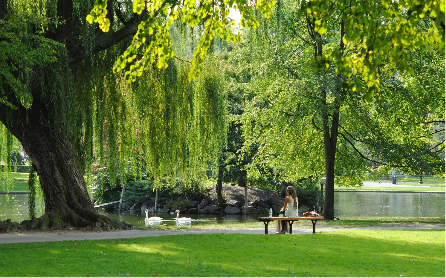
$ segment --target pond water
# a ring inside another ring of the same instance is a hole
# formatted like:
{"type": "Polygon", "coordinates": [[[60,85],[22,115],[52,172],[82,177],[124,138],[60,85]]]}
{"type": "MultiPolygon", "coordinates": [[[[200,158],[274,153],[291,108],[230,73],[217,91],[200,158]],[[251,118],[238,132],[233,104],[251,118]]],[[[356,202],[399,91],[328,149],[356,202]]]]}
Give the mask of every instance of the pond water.
{"type": "Polygon", "coordinates": [[[356,217],[360,216],[369,217],[379,217],[383,216],[396,217],[445,217],[445,194],[435,193],[407,192],[359,192],[355,192],[335,192],[334,208],[334,215],[337,217],[356,217]]]}
{"type": "MultiPolygon", "coordinates": [[[[14,222],[20,222],[29,218],[28,198],[28,194],[0,194],[0,220],[4,220],[9,219],[14,222]]],[[[42,208],[40,213],[36,214],[37,217],[42,215],[42,208]]]]}
{"type": "MultiPolygon", "coordinates": [[[[180,214],[180,217],[191,217],[191,226],[195,226],[198,225],[202,226],[207,223],[211,224],[222,223],[234,223],[253,222],[257,222],[257,218],[260,215],[243,215],[245,214],[237,215],[227,215],[205,214],[198,215],[196,214],[180,214]]],[[[116,211],[105,211],[101,210],[100,213],[107,215],[111,218],[127,222],[134,225],[138,227],[143,227],[146,225],[144,220],[145,218],[145,213],[137,212],[138,211],[130,212],[128,211],[120,213],[116,211]]],[[[166,212],[162,214],[157,214],[157,216],[162,218],[162,224],[169,226],[176,226],[176,220],[175,222],[176,215],[167,214],[166,212]]],[[[155,215],[149,215],[150,217],[155,215]]]]}
{"type": "MultiPolygon", "coordinates": [[[[423,193],[415,192],[411,193],[377,192],[359,192],[335,192],[335,200],[334,204],[336,217],[380,217],[384,216],[397,217],[445,217],[445,194],[437,193],[423,193]]],[[[10,219],[14,222],[20,222],[29,218],[28,213],[28,194],[9,194],[9,202],[7,194],[0,194],[0,221],[10,219]]],[[[256,219],[260,215],[192,215],[180,214],[180,217],[186,216],[192,218],[191,225],[193,226],[202,223],[217,223],[246,222],[257,221],[256,219]]],[[[99,211],[113,218],[124,221],[139,227],[145,226],[144,220],[145,215],[140,212],[111,212],[99,211]]],[[[163,217],[163,224],[170,225],[175,225],[175,215],[165,214],[159,214],[156,216],[163,217]]],[[[37,216],[41,215],[43,211],[38,211],[37,216]]]]}

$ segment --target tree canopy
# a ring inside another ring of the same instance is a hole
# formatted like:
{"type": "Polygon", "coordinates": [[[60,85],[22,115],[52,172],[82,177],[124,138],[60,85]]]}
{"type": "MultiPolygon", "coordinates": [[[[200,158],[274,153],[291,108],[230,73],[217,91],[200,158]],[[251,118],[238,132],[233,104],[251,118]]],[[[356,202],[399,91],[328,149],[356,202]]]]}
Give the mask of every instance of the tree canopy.
{"type": "MultiPolygon", "coordinates": [[[[327,30],[321,30],[321,25],[316,24],[318,13],[309,13],[304,3],[293,1],[280,1],[276,7],[274,17],[261,23],[261,27],[249,33],[236,55],[251,72],[252,78],[247,87],[245,111],[241,117],[246,141],[245,148],[255,145],[259,146],[250,168],[250,177],[262,175],[261,168],[273,167],[278,178],[294,181],[309,178],[319,181],[326,176],[325,215],[327,219],[333,219],[333,184],[352,186],[361,185],[368,174],[386,175],[393,169],[398,168],[408,174],[431,174],[444,175],[444,138],[440,140],[433,135],[444,131],[444,53],[437,48],[445,43],[432,42],[430,50],[414,45],[405,48],[409,56],[401,56],[397,62],[390,52],[379,52],[379,64],[362,61],[361,70],[378,73],[374,78],[379,86],[371,85],[364,72],[356,71],[349,63],[351,57],[361,57],[371,34],[364,33],[355,35],[362,38],[356,47],[349,48],[344,13],[349,13],[349,9],[330,11],[333,16],[327,19],[327,30]],[[348,72],[341,69],[350,68],[348,72]]],[[[382,17],[380,23],[387,26],[385,8],[381,7],[378,15],[382,17]]],[[[414,28],[418,32],[429,32],[425,25],[414,28]]]]}
{"type": "Polygon", "coordinates": [[[315,53],[315,60],[313,66],[315,70],[327,68],[333,63],[336,67],[336,73],[346,77],[350,91],[362,91],[367,99],[378,98],[381,85],[379,76],[381,67],[392,72],[398,70],[413,73],[410,63],[411,58],[411,49],[418,49],[429,52],[436,50],[444,54],[445,31],[444,27],[445,9],[445,0],[411,1],[349,1],[335,1],[313,0],[311,1],[297,1],[299,6],[299,12],[320,36],[317,42],[320,43],[327,39],[331,29],[336,27],[341,33],[340,50],[336,48],[326,49],[322,55],[315,53]],[[336,24],[342,24],[342,29],[337,27],[336,24]],[[367,86],[360,86],[363,81],[367,86]]]}
{"type": "MultiPolygon", "coordinates": [[[[167,61],[175,56],[169,31],[175,20],[180,20],[193,28],[199,25],[203,27],[199,42],[194,53],[191,65],[190,78],[196,77],[201,68],[201,64],[207,53],[215,36],[231,42],[238,42],[241,34],[234,34],[233,28],[235,20],[228,18],[231,9],[237,9],[240,13],[240,26],[246,28],[256,28],[260,25],[253,12],[253,7],[261,11],[266,18],[270,17],[272,13],[272,8],[275,4],[275,0],[259,0],[251,2],[244,0],[224,0],[220,1],[206,0],[202,1],[188,0],[184,1],[176,0],[156,0],[152,1],[140,0],[134,0],[132,7],[133,12],[140,15],[142,14],[147,18],[139,24],[137,32],[133,38],[132,43],[116,62],[113,68],[114,72],[120,72],[125,70],[125,78],[130,81],[135,81],[142,73],[147,66],[156,63],[157,69],[167,68],[167,61]]],[[[95,0],[95,6],[87,17],[89,23],[98,23],[102,31],[108,32],[110,28],[110,19],[108,15],[108,0],[95,0]]]]}

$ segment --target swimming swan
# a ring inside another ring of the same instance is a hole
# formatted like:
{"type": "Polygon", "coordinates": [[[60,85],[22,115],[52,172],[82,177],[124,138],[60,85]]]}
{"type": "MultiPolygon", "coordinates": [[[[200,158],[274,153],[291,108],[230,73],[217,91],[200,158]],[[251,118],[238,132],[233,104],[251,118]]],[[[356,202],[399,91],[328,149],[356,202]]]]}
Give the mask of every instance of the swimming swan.
{"type": "Polygon", "coordinates": [[[148,225],[152,226],[157,225],[161,225],[162,218],[158,217],[150,217],[149,219],[148,215],[149,213],[147,208],[145,211],[146,215],[145,220],[145,225],[148,226],[148,225]]]}
{"type": "Polygon", "coordinates": [[[176,225],[179,226],[190,226],[191,224],[191,218],[185,217],[181,217],[180,219],[179,215],[180,211],[178,210],[176,210],[175,213],[177,214],[176,221],[176,225]]]}

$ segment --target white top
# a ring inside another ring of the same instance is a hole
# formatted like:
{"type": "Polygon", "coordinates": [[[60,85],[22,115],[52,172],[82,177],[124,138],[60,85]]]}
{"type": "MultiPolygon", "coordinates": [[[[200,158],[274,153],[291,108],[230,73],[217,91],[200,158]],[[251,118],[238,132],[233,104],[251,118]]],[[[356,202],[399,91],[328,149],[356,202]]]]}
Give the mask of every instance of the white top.
{"type": "MultiPolygon", "coordinates": [[[[298,209],[294,209],[294,201],[290,203],[288,203],[287,208],[287,210],[285,212],[285,217],[298,217],[298,209]]],[[[297,203],[297,208],[298,206],[298,201],[297,203]]]]}

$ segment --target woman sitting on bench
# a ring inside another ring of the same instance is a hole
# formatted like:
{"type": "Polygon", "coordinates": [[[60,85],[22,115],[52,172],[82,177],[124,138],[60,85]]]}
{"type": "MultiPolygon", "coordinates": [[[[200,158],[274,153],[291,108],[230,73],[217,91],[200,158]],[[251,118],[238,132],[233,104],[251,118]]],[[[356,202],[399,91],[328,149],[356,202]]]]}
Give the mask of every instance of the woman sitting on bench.
{"type": "MultiPolygon", "coordinates": [[[[298,217],[298,199],[295,188],[292,186],[288,186],[286,192],[287,195],[285,199],[284,205],[285,206],[281,208],[281,211],[285,211],[284,216],[287,217],[298,217]]],[[[280,220],[282,221],[278,221],[278,230],[280,230],[280,234],[283,234],[288,231],[288,222],[284,220],[280,220]],[[281,226],[281,230],[279,227],[280,226],[281,226]]]]}

